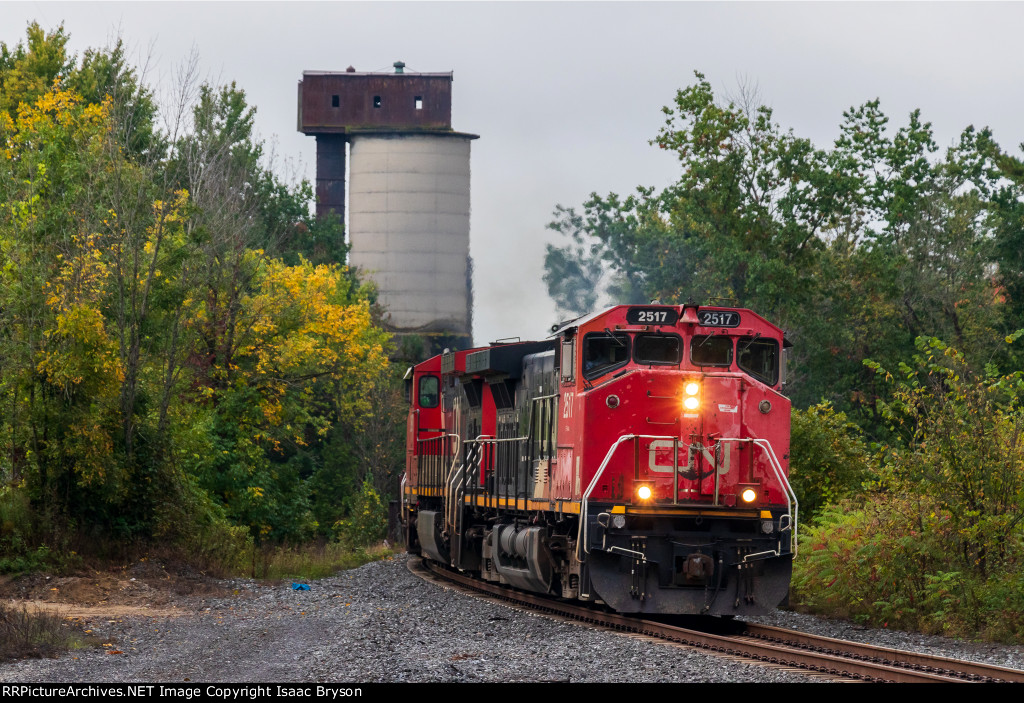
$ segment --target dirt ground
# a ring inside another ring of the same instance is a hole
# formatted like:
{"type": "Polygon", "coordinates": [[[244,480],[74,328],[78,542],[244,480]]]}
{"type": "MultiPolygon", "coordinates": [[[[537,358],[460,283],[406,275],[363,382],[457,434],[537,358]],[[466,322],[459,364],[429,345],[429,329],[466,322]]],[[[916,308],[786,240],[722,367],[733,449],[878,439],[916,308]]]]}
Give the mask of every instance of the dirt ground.
{"type": "Polygon", "coordinates": [[[170,617],[195,612],[196,604],[204,598],[228,595],[227,591],[214,580],[187,567],[168,567],[161,563],[144,558],[130,565],[100,570],[90,568],[72,576],[54,576],[34,575],[13,577],[0,575],[0,601],[54,613],[73,619],[92,617],[118,617],[132,615],[170,617]]]}

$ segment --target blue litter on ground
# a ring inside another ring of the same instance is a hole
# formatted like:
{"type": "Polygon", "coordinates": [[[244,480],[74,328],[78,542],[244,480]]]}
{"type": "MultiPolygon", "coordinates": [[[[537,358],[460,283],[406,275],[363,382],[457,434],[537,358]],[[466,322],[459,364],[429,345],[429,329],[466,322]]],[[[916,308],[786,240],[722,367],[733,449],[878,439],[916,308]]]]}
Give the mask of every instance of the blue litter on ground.
{"type": "Polygon", "coordinates": [[[293,582],[292,587],[293,590],[310,590],[310,586],[308,584],[294,583],[293,582]]]}

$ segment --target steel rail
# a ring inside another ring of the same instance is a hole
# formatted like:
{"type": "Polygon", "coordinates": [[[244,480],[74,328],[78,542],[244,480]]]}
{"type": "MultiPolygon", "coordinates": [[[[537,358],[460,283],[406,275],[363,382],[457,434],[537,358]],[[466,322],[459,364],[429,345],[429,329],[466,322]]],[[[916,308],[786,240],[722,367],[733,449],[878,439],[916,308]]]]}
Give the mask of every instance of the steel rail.
{"type": "Polygon", "coordinates": [[[773,626],[745,623],[746,635],[760,639],[781,643],[800,648],[810,647],[842,651],[847,656],[868,659],[882,659],[900,666],[915,667],[937,671],[955,673],[961,677],[977,680],[1024,683],[1024,671],[964,660],[959,660],[936,655],[924,654],[815,635],[773,626]]]}
{"type": "Polygon", "coordinates": [[[708,633],[626,615],[606,612],[496,585],[453,571],[433,562],[410,557],[409,568],[414,571],[426,569],[438,577],[515,604],[616,630],[632,632],[715,652],[849,678],[875,682],[914,683],[928,682],[959,683],[1002,681],[1024,682],[1024,671],[856,643],[759,625],[746,624],[746,632],[731,636],[708,633]]]}

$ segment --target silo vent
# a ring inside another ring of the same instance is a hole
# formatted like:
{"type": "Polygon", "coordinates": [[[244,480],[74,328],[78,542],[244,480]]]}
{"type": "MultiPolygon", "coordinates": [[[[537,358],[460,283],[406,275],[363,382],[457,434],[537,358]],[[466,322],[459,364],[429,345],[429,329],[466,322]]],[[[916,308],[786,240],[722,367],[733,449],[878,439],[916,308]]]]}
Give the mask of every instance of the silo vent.
{"type": "Polygon", "coordinates": [[[351,73],[357,72],[356,71],[355,67],[350,65],[346,70],[346,72],[351,73]]]}
{"type": "Polygon", "coordinates": [[[395,74],[403,74],[404,72],[405,63],[401,61],[396,61],[393,65],[395,69],[395,74]]]}

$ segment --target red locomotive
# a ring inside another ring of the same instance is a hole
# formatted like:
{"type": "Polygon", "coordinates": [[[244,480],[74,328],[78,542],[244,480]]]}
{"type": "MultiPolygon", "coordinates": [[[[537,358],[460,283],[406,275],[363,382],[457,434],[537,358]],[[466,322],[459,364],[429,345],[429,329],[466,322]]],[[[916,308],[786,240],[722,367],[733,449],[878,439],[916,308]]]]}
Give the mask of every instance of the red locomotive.
{"type": "Polygon", "coordinates": [[[619,612],[731,615],[760,614],[775,608],[788,594],[797,523],[797,501],[787,479],[791,402],[779,392],[784,379],[787,342],[782,331],[749,309],[682,305],[617,306],[564,324],[546,341],[501,344],[438,355],[411,368],[406,378],[410,402],[402,513],[409,550],[488,580],[571,599],[602,602],[619,612]]]}

